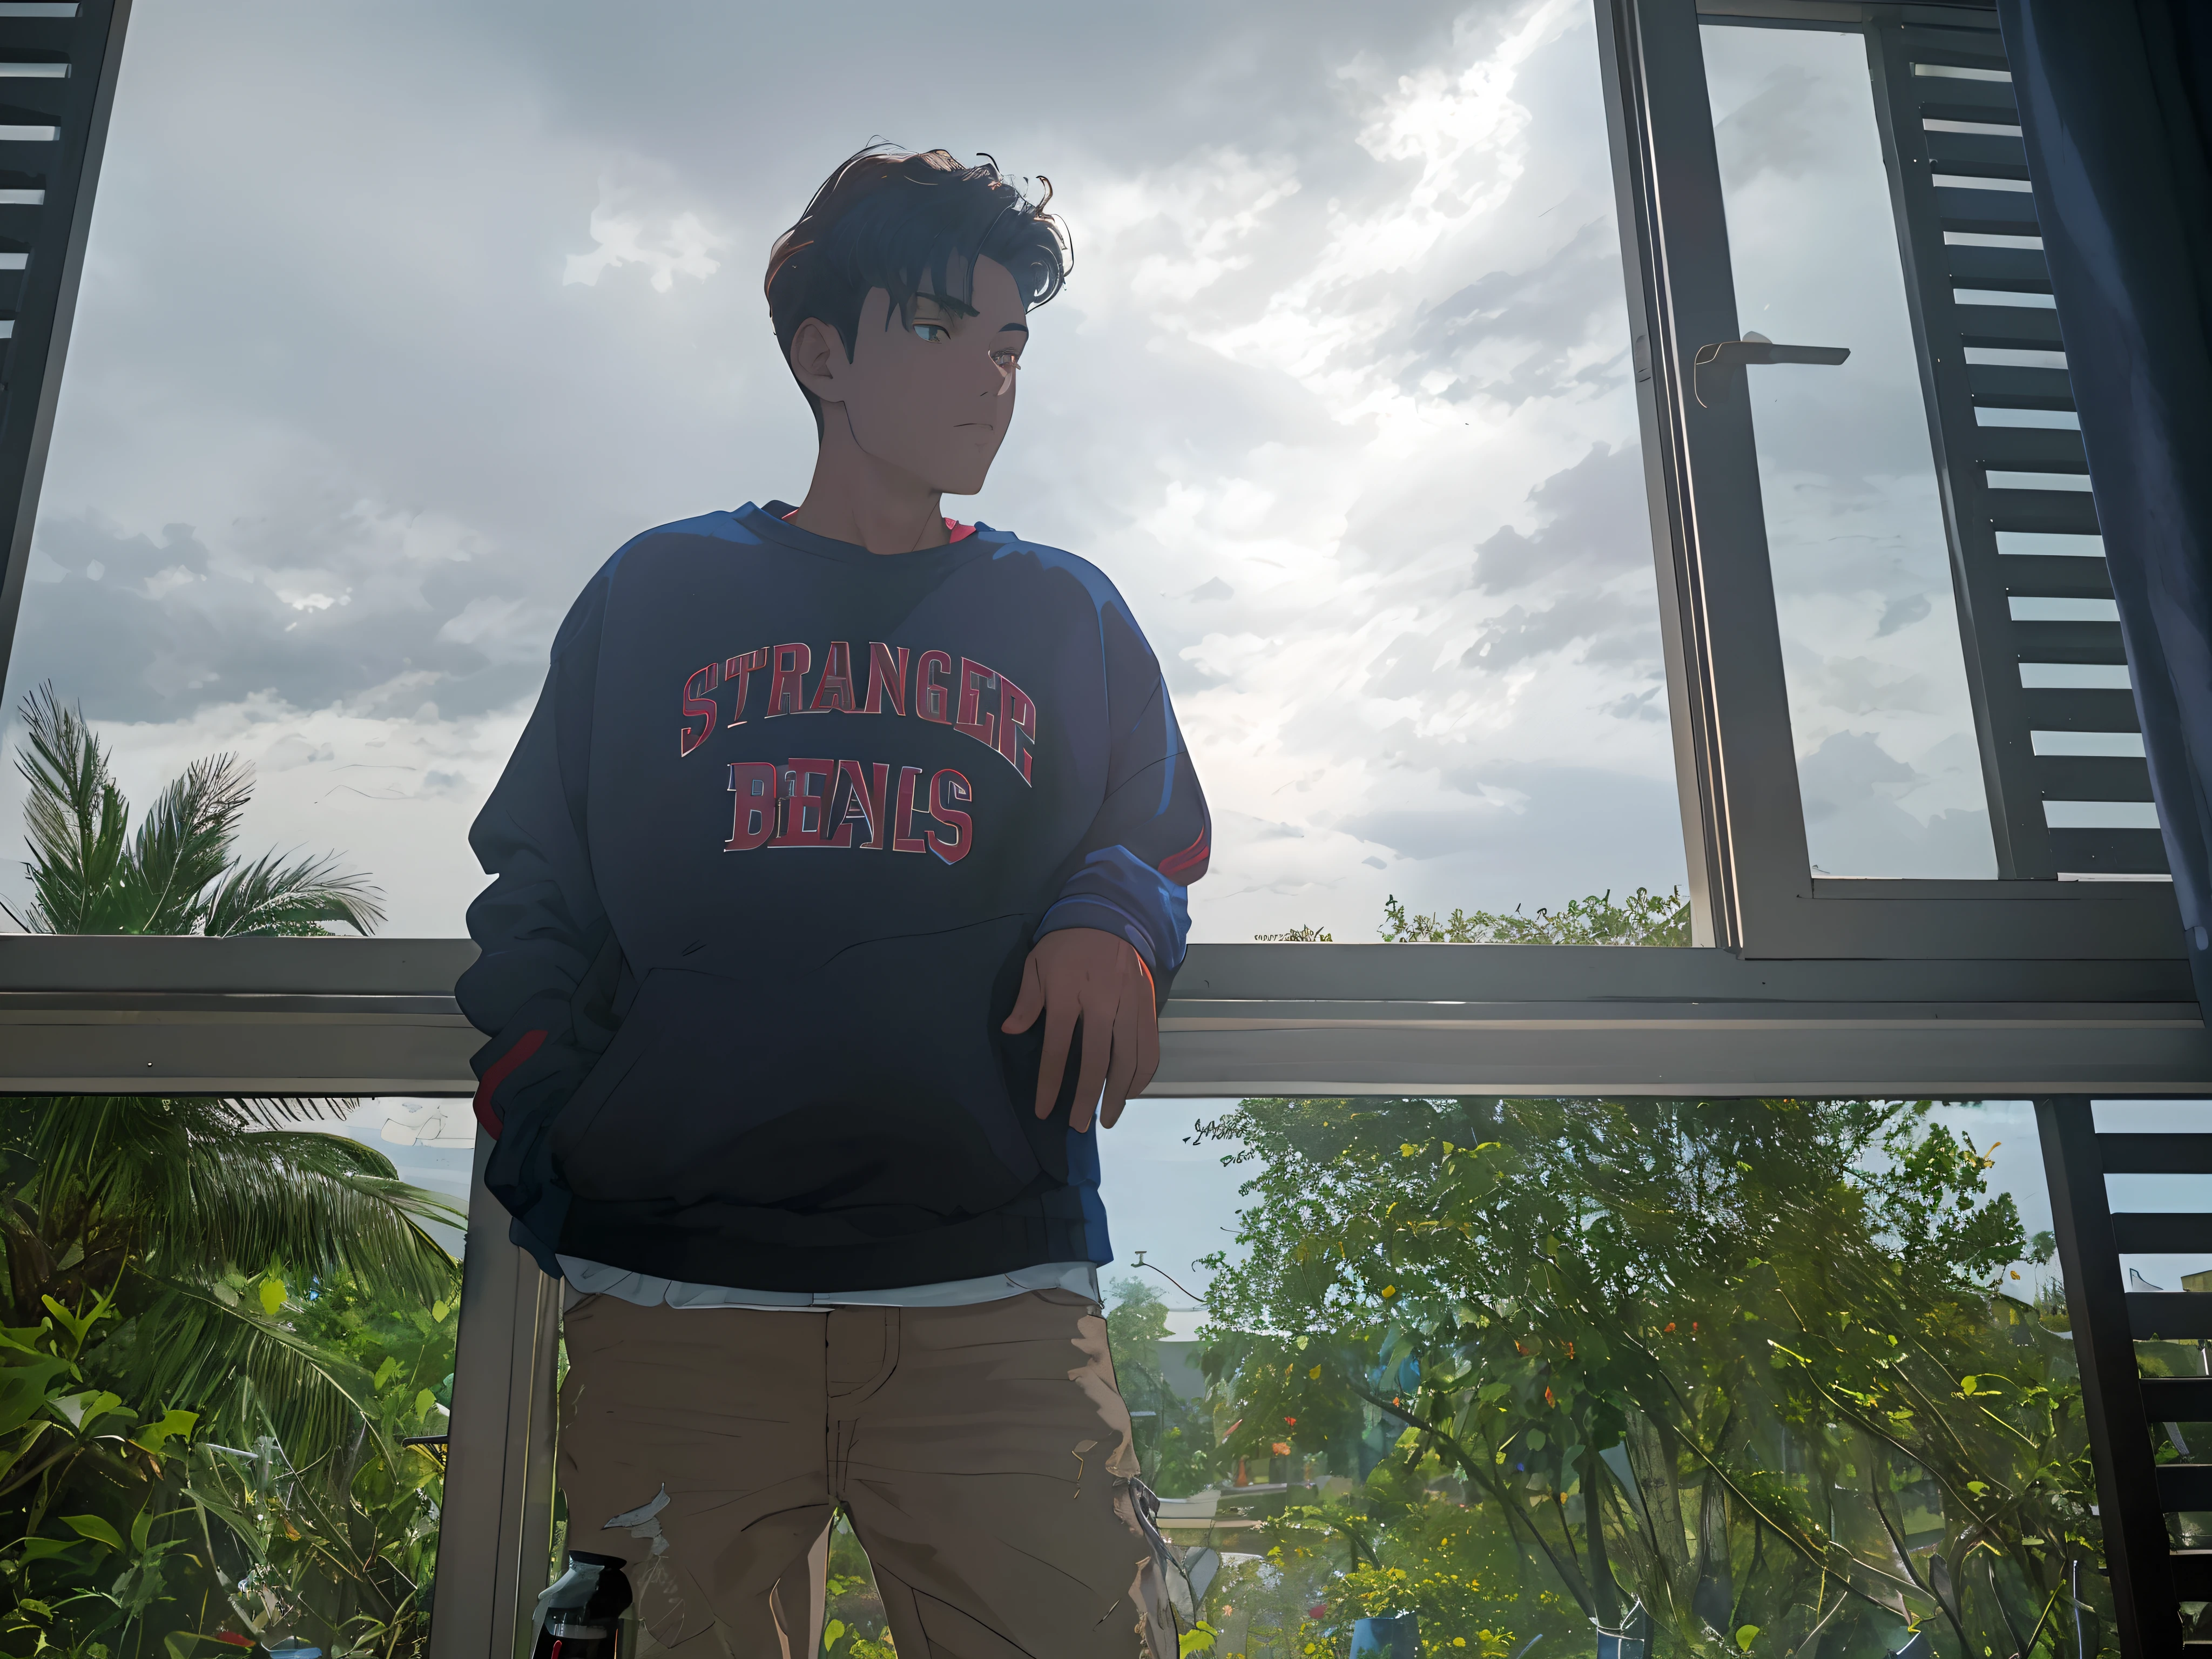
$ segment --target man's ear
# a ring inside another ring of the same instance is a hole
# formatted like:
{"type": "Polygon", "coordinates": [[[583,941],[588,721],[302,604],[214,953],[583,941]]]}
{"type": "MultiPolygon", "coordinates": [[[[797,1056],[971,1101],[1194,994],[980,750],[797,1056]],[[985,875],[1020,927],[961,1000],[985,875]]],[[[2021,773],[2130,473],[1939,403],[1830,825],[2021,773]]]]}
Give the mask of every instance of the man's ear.
{"type": "Polygon", "coordinates": [[[853,366],[836,328],[818,318],[804,319],[794,332],[790,350],[790,365],[799,383],[823,404],[844,402],[843,378],[853,366]]]}

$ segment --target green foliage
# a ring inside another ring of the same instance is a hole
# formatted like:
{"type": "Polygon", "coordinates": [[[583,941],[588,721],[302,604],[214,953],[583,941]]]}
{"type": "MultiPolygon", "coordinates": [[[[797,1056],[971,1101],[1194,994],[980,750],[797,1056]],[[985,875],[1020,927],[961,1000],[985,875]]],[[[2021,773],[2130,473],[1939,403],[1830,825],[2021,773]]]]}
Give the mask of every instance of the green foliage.
{"type": "Polygon", "coordinates": [[[1288,1510],[1275,1536],[1304,1543],[1304,1527],[1346,1540],[1347,1570],[1323,1587],[1322,1627],[1346,1647],[1357,1619],[1412,1612],[1419,1616],[1425,1653],[1499,1658],[1533,1633],[1579,1639],[1588,1628],[1555,1589],[1530,1580],[1495,1513],[1450,1500],[1442,1490],[1446,1468],[1411,1431],[1358,1492],[1288,1510]]]}
{"type": "MultiPolygon", "coordinates": [[[[1985,1191],[1986,1155],[1929,1118],[1924,1102],[1378,1100],[1248,1100],[1205,1131],[1244,1146],[1243,1263],[1216,1260],[1209,1309],[1221,1338],[1206,1356],[1233,1453],[1291,1431],[1307,1445],[1357,1438],[1359,1413],[1464,1482],[1465,1516],[1510,1546],[1579,1616],[1616,1625],[1633,1595],[1687,1651],[1732,1653],[1750,1625],[1759,1651],[1797,1649],[1819,1629],[1854,1651],[1918,1619],[1955,1654],[2055,1652],[2069,1562],[2094,1568],[2098,1543],[2070,1343],[2009,1291],[2008,1266],[2026,1248],[2010,1199],[1985,1191]]],[[[1377,1510],[1370,1480],[1364,1510],[1374,1535],[1363,1553],[1341,1526],[1363,1596],[1426,1598],[1443,1617],[1459,1574],[1438,1554],[1405,1559],[1405,1520],[1377,1510]]],[[[1499,1629],[1470,1604],[1453,1618],[1499,1629]]]]}
{"type": "Polygon", "coordinates": [[[398,1182],[391,1163],[373,1147],[337,1135],[263,1127],[263,1113],[242,1102],[189,1097],[0,1097],[0,1255],[7,1268],[9,1318],[27,1324],[54,1298],[69,1306],[92,1294],[113,1295],[122,1322],[88,1360],[98,1379],[125,1397],[156,1398],[201,1413],[222,1436],[274,1432],[301,1465],[325,1463],[355,1437],[369,1392],[368,1377],[344,1357],[305,1337],[288,1316],[287,1271],[309,1286],[373,1278],[410,1305],[422,1307],[450,1293],[453,1264],[426,1228],[465,1222],[450,1202],[398,1182]]]}
{"type": "Polygon", "coordinates": [[[825,1595],[825,1613],[821,1653],[824,1659],[896,1659],[880,1596],[868,1559],[841,1510],[833,1523],[825,1595]]]}
{"type": "Polygon", "coordinates": [[[76,708],[63,706],[49,685],[27,695],[20,707],[28,746],[18,753],[17,768],[28,787],[25,823],[33,857],[27,867],[34,898],[23,916],[9,915],[28,932],[63,933],[319,935],[337,923],[366,934],[383,920],[377,890],[326,857],[281,861],[273,853],[243,865],[233,854],[240,822],[252,795],[252,771],[234,756],[220,755],[195,762],[162,790],[133,837],[129,831],[130,808],[112,779],[103,745],[76,708]]]}
{"type": "Polygon", "coordinates": [[[0,1329],[0,1392],[8,1402],[0,1425],[0,1510],[18,1522],[0,1535],[0,1580],[10,1593],[0,1620],[0,1636],[18,1651],[120,1652],[156,1607],[168,1601],[193,1565],[177,1521],[179,1463],[171,1443],[190,1440],[197,1421],[189,1411],[144,1412],[112,1391],[86,1385],[86,1363],[96,1354],[117,1310],[104,1295],[70,1307],[52,1300],[37,1323],[0,1329]]]}
{"type": "Polygon", "coordinates": [[[425,1309],[388,1276],[373,1294],[343,1270],[292,1291],[281,1267],[252,1276],[233,1269],[207,1280],[196,1298],[161,1279],[158,1253],[152,1267],[130,1263],[112,1290],[85,1293],[73,1306],[46,1292],[38,1322],[0,1329],[0,1572],[11,1595],[0,1628],[69,1652],[98,1641],[118,1659],[221,1627],[255,1633],[312,1632],[340,1653],[410,1652],[426,1609],[420,1590],[433,1565],[441,1468],[423,1449],[399,1445],[401,1436],[443,1431],[440,1395],[451,1371],[459,1273],[448,1261],[441,1296],[425,1309]]]}
{"type": "Polygon", "coordinates": [[[1662,897],[1641,886],[1616,904],[1609,889],[1602,895],[1573,900],[1557,914],[1545,907],[1526,915],[1517,905],[1512,913],[1455,910],[1444,920],[1433,914],[1408,915],[1406,904],[1393,896],[1386,899],[1384,923],[1377,932],[1385,943],[1512,944],[1687,946],[1691,943],[1689,906],[1677,888],[1662,897]]]}
{"type": "Polygon", "coordinates": [[[1148,1280],[1124,1277],[1105,1286],[1113,1304],[1108,1315],[1109,1348],[1121,1396],[1131,1412],[1135,1445],[1146,1483],[1160,1493],[1176,1497],[1199,1492],[1234,1468],[1217,1444],[1210,1413],[1199,1403],[1181,1398],[1167,1380],[1160,1345],[1167,1335],[1166,1305],[1161,1292],[1148,1280]]]}
{"type": "MultiPolygon", "coordinates": [[[[218,1637],[310,1635],[335,1655],[404,1655],[419,1645],[442,1478],[438,1461],[402,1438],[441,1429],[459,1272],[428,1227],[465,1223],[455,1206],[399,1181],[391,1162],[369,1146],[302,1127],[299,1116],[337,1117],[349,1103],[121,1097],[0,1098],[0,1611],[5,1650],[125,1659],[206,1652],[218,1637]]],[[[46,690],[25,702],[32,905],[22,923],[38,931],[302,934],[377,924],[374,890],[323,860],[239,861],[232,854],[251,775],[228,757],[197,763],[163,792],[135,834],[97,737],[46,690]]]]}

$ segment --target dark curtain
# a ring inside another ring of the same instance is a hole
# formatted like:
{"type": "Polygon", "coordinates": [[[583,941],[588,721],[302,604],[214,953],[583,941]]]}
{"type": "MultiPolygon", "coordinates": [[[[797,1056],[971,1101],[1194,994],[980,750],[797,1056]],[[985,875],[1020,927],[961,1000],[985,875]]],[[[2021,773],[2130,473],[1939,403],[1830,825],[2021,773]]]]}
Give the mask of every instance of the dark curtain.
{"type": "Polygon", "coordinates": [[[2212,5],[2191,0],[1997,0],[2037,206],[2159,813],[2199,1000],[2212,1018],[2212,5]]]}

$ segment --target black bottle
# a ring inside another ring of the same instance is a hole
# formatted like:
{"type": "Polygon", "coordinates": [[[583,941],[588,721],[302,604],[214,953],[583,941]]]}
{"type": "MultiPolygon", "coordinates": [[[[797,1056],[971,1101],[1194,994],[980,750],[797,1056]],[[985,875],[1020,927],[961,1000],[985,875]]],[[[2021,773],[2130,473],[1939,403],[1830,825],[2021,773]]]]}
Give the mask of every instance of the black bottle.
{"type": "Polygon", "coordinates": [[[539,1597],[537,1607],[538,1632],[532,1659],[617,1659],[621,1626],[620,1614],[631,1605],[632,1595],[621,1558],[574,1551],[568,1553],[567,1571],[539,1597]]]}

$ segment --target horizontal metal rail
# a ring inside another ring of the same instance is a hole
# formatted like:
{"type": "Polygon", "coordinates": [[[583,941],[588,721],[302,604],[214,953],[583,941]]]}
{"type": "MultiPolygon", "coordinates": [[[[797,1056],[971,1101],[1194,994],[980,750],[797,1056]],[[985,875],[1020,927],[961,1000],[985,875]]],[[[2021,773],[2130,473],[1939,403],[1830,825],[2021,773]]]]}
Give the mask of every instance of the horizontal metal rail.
{"type": "Polygon", "coordinates": [[[2136,1340],[2198,1340],[2212,1337],[2212,1294],[2189,1292],[2128,1292],[2125,1300],[2131,1334],[2136,1340]]]}
{"type": "Polygon", "coordinates": [[[2141,1382],[2147,1415],[2152,1421],[2185,1423],[2212,1422],[2212,1376],[2145,1376],[2141,1382]]]}
{"type": "MultiPolygon", "coordinates": [[[[2023,1096],[2052,1092],[2200,1096],[2212,1092],[2212,1044],[2180,961],[1747,961],[1723,951],[1626,947],[1334,945],[1194,945],[1165,1011],[1157,1097],[1390,1092],[2023,1096]]],[[[473,1092],[469,1056],[481,1042],[453,1004],[450,987],[476,953],[468,939],[198,939],[0,936],[0,1092],[159,1092],[436,1096],[473,1092]]]]}

